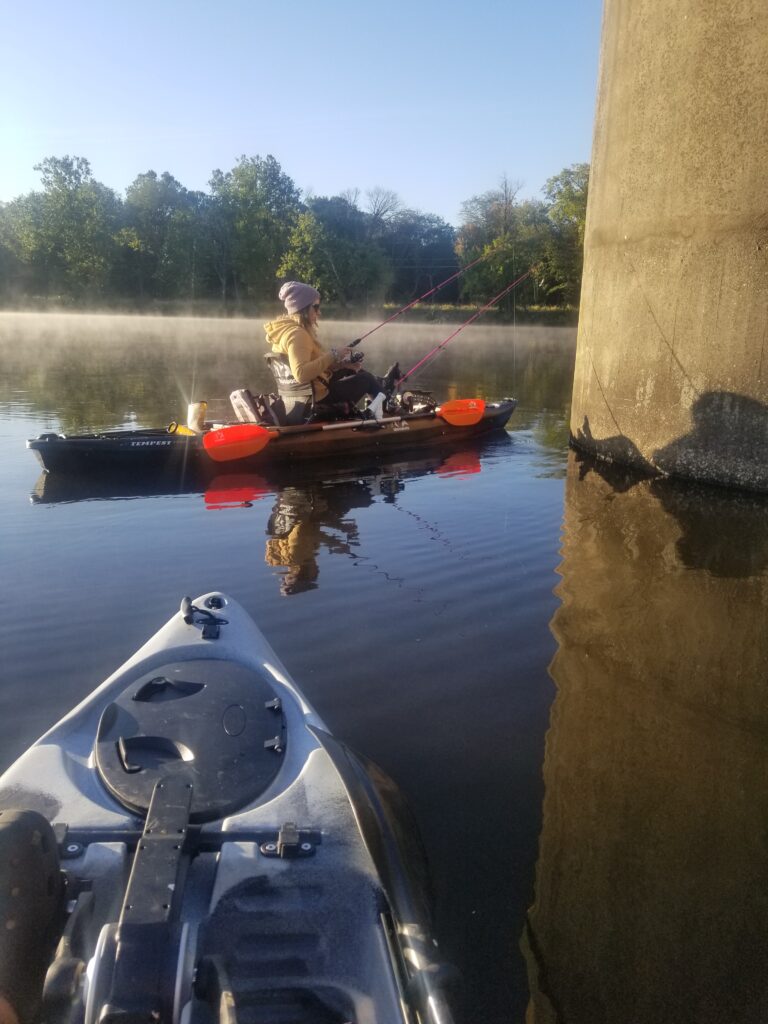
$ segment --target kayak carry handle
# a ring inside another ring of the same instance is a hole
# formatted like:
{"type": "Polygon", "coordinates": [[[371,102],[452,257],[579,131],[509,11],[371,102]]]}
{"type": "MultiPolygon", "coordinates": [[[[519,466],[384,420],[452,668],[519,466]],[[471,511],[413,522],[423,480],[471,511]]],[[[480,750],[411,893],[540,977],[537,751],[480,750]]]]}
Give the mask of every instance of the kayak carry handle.
{"type": "Polygon", "coordinates": [[[186,624],[195,625],[195,614],[202,618],[197,619],[197,624],[202,626],[202,639],[218,639],[220,626],[227,624],[227,620],[216,616],[208,609],[195,606],[190,597],[186,596],[180,602],[180,612],[186,624]]]}

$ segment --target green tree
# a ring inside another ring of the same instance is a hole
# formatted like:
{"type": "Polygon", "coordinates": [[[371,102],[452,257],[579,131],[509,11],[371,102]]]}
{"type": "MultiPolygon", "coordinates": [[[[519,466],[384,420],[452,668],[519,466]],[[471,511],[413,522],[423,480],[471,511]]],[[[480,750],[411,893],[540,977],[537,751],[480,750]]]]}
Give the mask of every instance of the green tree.
{"type": "Polygon", "coordinates": [[[329,235],[349,243],[362,244],[366,242],[369,236],[369,217],[359,208],[354,198],[337,195],[332,197],[312,196],[307,199],[307,207],[323,226],[329,235]]]}
{"type": "MultiPolygon", "coordinates": [[[[466,266],[482,256],[483,260],[462,278],[462,299],[475,303],[487,302],[541,260],[544,254],[550,228],[544,203],[535,200],[517,201],[519,184],[509,182],[505,175],[497,189],[486,192],[465,202],[462,207],[462,223],[458,234],[456,250],[462,264],[466,266]]],[[[532,276],[507,297],[506,306],[511,308],[513,303],[524,305],[537,301],[538,278],[532,276]]]]}
{"type": "Polygon", "coordinates": [[[367,206],[367,236],[372,239],[380,239],[387,235],[393,220],[402,209],[403,205],[398,195],[394,191],[378,186],[366,192],[367,206]]]}
{"type": "Polygon", "coordinates": [[[300,191],[273,156],[242,157],[230,172],[214,171],[210,183],[213,202],[209,224],[213,231],[216,269],[225,298],[230,280],[236,299],[244,294],[259,301],[274,298],[274,283],[281,260],[288,246],[292,229],[300,212],[300,191]]]}
{"type": "Polygon", "coordinates": [[[381,301],[389,278],[389,268],[386,258],[378,245],[365,240],[366,223],[364,215],[343,197],[321,198],[310,200],[311,209],[300,215],[290,238],[288,247],[278,268],[278,276],[285,278],[295,277],[313,282],[325,297],[346,305],[350,302],[381,301]]]}
{"type": "Polygon", "coordinates": [[[307,205],[324,229],[326,263],[330,271],[332,279],[330,296],[342,304],[357,303],[382,302],[391,279],[391,270],[382,248],[380,234],[398,201],[394,194],[375,189],[368,193],[369,212],[362,211],[357,204],[358,196],[357,192],[329,197],[311,197],[307,205]]]}
{"type": "Polygon", "coordinates": [[[43,191],[22,197],[10,204],[14,252],[18,259],[29,266],[36,286],[46,294],[57,293],[80,299],[101,297],[108,292],[112,269],[117,252],[116,234],[119,229],[121,202],[114,192],[93,179],[88,161],[82,158],[66,156],[62,158],[49,157],[34,168],[41,172],[43,191]]]}
{"type": "Polygon", "coordinates": [[[93,178],[89,162],[83,158],[66,156],[62,158],[48,158],[34,168],[41,172],[43,191],[42,218],[35,237],[38,250],[52,273],[52,281],[74,297],[99,298],[107,292],[116,250],[115,234],[119,227],[121,205],[117,194],[93,178]]]}
{"type": "Polygon", "coordinates": [[[331,246],[326,230],[312,211],[306,211],[300,214],[290,236],[289,243],[277,270],[277,276],[287,279],[296,279],[310,283],[320,291],[324,297],[335,296],[336,281],[331,246]]]}
{"type": "MultiPolygon", "coordinates": [[[[418,297],[448,278],[459,269],[459,263],[454,249],[456,237],[453,227],[438,216],[401,208],[391,219],[386,236],[381,242],[392,268],[392,281],[389,297],[399,303],[406,303],[418,297]]],[[[435,296],[434,301],[439,302],[455,301],[459,293],[458,282],[453,282],[435,296]]]]}
{"type": "Polygon", "coordinates": [[[566,168],[548,180],[543,189],[548,205],[548,215],[552,228],[543,260],[543,274],[548,293],[566,302],[578,304],[583,267],[583,250],[590,167],[588,163],[578,163],[566,168]]]}
{"type": "Polygon", "coordinates": [[[119,239],[128,251],[138,294],[156,297],[196,297],[199,291],[199,252],[203,234],[200,211],[202,195],[188,191],[166,171],[160,177],[151,170],[138,176],[126,191],[124,210],[124,227],[119,239]]]}
{"type": "Polygon", "coordinates": [[[550,219],[560,228],[572,230],[582,245],[584,241],[584,232],[588,194],[590,167],[589,163],[578,163],[565,168],[558,174],[548,179],[542,190],[547,200],[550,219]]]}
{"type": "Polygon", "coordinates": [[[5,298],[18,297],[40,290],[34,278],[34,269],[27,258],[29,246],[24,236],[31,220],[31,212],[25,199],[20,198],[10,203],[0,205],[0,295],[5,298]]]}

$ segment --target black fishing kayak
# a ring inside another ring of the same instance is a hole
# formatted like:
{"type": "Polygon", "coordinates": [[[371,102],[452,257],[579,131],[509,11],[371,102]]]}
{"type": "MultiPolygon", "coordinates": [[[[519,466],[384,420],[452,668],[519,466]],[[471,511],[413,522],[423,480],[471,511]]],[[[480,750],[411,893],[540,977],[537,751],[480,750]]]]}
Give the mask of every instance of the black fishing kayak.
{"type": "MultiPolygon", "coordinates": [[[[518,403],[512,398],[497,402],[483,403],[482,413],[475,423],[451,422],[440,413],[440,409],[389,416],[380,421],[359,419],[328,423],[313,423],[296,426],[253,427],[263,432],[264,443],[255,454],[224,453],[224,458],[214,459],[205,445],[205,434],[189,434],[163,429],[125,430],[76,435],[46,433],[27,441],[27,447],[34,452],[45,470],[52,472],[78,474],[109,472],[179,472],[221,468],[222,460],[235,468],[258,470],[258,466],[341,456],[374,454],[451,445],[504,428],[518,403]]],[[[213,435],[220,425],[208,424],[206,433],[213,435]]],[[[234,425],[246,429],[247,424],[234,425]]]]}
{"type": "Polygon", "coordinates": [[[394,783],[331,736],[245,611],[227,595],[211,593],[182,603],[181,610],[113,675],[39,740],[0,779],[0,990],[24,1022],[244,1024],[448,1024],[451,1019],[430,930],[428,904],[416,880],[424,877],[419,841],[394,783]]]}

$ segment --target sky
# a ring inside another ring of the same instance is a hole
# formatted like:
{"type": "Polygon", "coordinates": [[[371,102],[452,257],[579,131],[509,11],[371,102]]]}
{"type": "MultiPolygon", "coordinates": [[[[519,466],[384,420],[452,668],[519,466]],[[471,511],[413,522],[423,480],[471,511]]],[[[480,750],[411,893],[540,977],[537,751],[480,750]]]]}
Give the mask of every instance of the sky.
{"type": "Polygon", "coordinates": [[[364,207],[366,191],[378,187],[396,192],[405,206],[460,224],[462,202],[497,187],[503,176],[520,185],[520,198],[540,197],[546,180],[571,164],[590,160],[596,90],[602,0],[546,0],[538,4],[509,0],[387,0],[383,2],[244,0],[97,0],[0,0],[0,202],[41,187],[34,165],[52,155],[88,158],[94,177],[121,194],[139,173],[169,171],[185,188],[206,191],[213,170],[229,171],[241,156],[274,156],[304,194],[331,195],[357,188],[364,207]]]}

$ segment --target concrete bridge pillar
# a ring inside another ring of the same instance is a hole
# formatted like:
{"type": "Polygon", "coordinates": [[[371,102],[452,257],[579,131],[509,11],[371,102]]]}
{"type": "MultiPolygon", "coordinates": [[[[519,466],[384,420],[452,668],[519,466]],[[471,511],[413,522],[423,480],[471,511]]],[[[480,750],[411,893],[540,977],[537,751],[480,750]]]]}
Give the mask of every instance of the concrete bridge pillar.
{"type": "Polygon", "coordinates": [[[768,490],[768,2],[756,0],[605,0],[599,84],[585,240],[585,261],[571,421],[573,442],[593,453],[650,470],[753,490],[768,490]]]}

